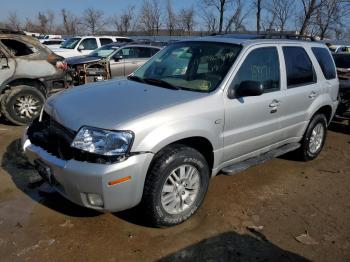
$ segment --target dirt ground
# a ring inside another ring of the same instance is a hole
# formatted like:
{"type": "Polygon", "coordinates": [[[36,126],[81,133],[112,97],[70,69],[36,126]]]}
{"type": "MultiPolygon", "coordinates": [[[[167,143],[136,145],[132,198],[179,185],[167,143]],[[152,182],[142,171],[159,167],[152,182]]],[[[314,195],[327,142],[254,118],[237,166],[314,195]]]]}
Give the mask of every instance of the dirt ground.
{"type": "Polygon", "coordinates": [[[219,176],[213,179],[203,205],[195,216],[183,224],[172,228],[164,229],[151,228],[143,224],[142,214],[131,212],[124,212],[113,214],[103,214],[79,207],[71,203],[56,193],[45,193],[27,184],[34,172],[18,154],[16,146],[23,131],[23,127],[16,127],[0,122],[0,261],[7,261],[311,261],[350,261],[350,132],[345,126],[332,124],[323,153],[316,160],[306,163],[296,161],[286,157],[270,161],[233,176],[219,176]]]}

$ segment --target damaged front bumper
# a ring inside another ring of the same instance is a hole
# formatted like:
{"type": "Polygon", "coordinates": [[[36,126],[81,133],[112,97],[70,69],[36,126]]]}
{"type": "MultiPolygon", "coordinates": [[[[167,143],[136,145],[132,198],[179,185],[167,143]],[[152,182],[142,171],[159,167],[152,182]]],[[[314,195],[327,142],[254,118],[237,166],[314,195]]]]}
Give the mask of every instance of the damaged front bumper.
{"type": "Polygon", "coordinates": [[[47,152],[43,149],[31,143],[25,131],[22,140],[22,146],[25,154],[31,164],[36,165],[40,162],[49,170],[45,172],[49,172],[51,185],[55,190],[68,199],[77,204],[86,207],[102,211],[111,212],[119,211],[131,208],[137,205],[141,200],[143,192],[144,183],[148,168],[153,157],[153,154],[147,153],[131,156],[125,161],[113,164],[102,164],[83,162],[75,160],[63,160],[47,152]],[[98,196],[102,202],[96,205],[91,199],[91,196],[95,197],[98,196]],[[126,181],[111,186],[111,181],[122,181],[126,177],[131,177],[126,181]]]}

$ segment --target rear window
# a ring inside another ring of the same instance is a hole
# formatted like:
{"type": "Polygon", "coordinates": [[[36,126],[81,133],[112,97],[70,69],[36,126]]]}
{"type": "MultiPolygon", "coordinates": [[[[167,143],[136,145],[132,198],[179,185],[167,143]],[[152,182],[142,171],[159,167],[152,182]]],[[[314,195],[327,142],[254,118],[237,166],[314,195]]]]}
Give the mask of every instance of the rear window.
{"type": "Polygon", "coordinates": [[[332,58],[328,50],[324,48],[314,47],[312,48],[311,48],[321,68],[324,75],[327,80],[332,79],[334,79],[336,76],[336,72],[332,58]]]}
{"type": "Polygon", "coordinates": [[[316,77],[314,69],[311,61],[309,57],[304,48],[300,47],[283,47],[283,51],[285,59],[287,78],[287,84],[288,88],[296,87],[302,85],[314,83],[316,82],[316,77]]]}
{"type": "Polygon", "coordinates": [[[109,44],[114,42],[113,41],[113,40],[109,38],[100,38],[101,47],[102,46],[109,44]]]}

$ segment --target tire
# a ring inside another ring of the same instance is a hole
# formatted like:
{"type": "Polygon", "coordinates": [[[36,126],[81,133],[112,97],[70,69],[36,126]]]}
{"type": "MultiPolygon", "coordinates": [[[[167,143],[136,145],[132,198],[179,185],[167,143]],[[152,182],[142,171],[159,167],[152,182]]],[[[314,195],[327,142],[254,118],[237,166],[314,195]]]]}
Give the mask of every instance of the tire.
{"type": "Polygon", "coordinates": [[[23,85],[18,86],[14,86],[7,90],[6,90],[1,99],[0,103],[0,107],[2,112],[7,119],[14,124],[19,125],[27,125],[34,119],[39,115],[45,101],[45,96],[37,88],[29,86],[23,85]],[[22,110],[22,114],[20,111],[19,105],[23,105],[22,110]]]}
{"type": "Polygon", "coordinates": [[[174,226],[183,222],[193,215],[201,205],[208,188],[209,178],[210,174],[208,165],[203,155],[194,149],[183,145],[174,144],[160,151],[156,156],[146,178],[143,195],[140,207],[143,213],[146,213],[146,217],[151,225],[158,227],[174,226]],[[178,186],[174,184],[170,183],[174,176],[173,172],[179,177],[178,186]],[[172,208],[173,204],[178,200],[181,200],[176,207],[172,208]],[[175,200],[170,203],[166,204],[169,198],[175,200]],[[193,179],[184,179],[187,176],[193,179]],[[187,174],[182,177],[181,174],[187,174]],[[180,204],[182,202],[182,209],[180,204]]]}
{"type": "Polygon", "coordinates": [[[327,131],[327,120],[325,115],[323,114],[318,114],[314,115],[309,124],[302,140],[301,145],[297,152],[298,152],[298,156],[304,161],[309,161],[314,159],[319,155],[323,148],[326,139],[327,131]],[[316,141],[314,136],[315,132],[317,133],[317,128],[318,128],[322,129],[323,135],[319,134],[316,145],[315,143],[314,145],[311,140],[316,141]]]}

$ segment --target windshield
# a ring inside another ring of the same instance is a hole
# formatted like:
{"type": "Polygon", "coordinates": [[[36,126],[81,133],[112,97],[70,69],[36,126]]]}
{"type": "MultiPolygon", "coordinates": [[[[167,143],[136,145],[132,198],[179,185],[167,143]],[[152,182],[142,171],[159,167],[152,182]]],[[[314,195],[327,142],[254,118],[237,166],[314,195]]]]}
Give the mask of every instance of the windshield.
{"type": "Polygon", "coordinates": [[[215,42],[184,42],[171,45],[159,52],[147,63],[136,71],[131,79],[137,79],[149,83],[147,80],[151,79],[153,84],[155,80],[180,89],[202,92],[210,92],[216,89],[224,78],[236,59],[241,49],[239,45],[215,42]]]}
{"type": "Polygon", "coordinates": [[[62,43],[61,48],[69,49],[73,49],[77,46],[78,42],[82,39],[80,38],[71,38],[67,40],[62,43]]]}
{"type": "Polygon", "coordinates": [[[103,46],[95,50],[88,55],[90,56],[102,58],[105,58],[112,54],[114,52],[120,47],[116,46],[113,46],[113,45],[111,46],[103,46]]]}
{"type": "Polygon", "coordinates": [[[333,57],[337,68],[350,68],[350,53],[349,55],[345,54],[343,55],[334,55],[333,57]]]}

